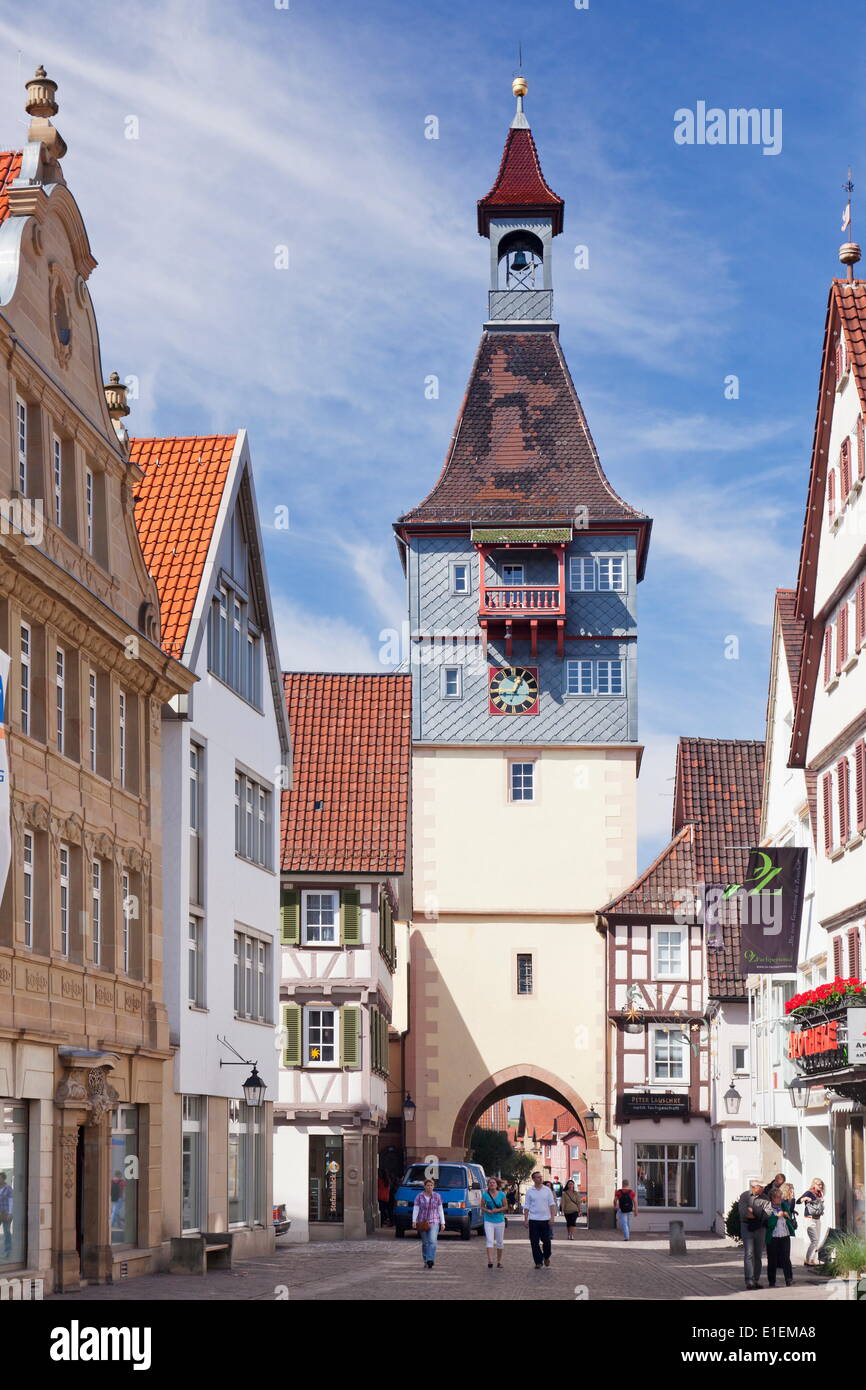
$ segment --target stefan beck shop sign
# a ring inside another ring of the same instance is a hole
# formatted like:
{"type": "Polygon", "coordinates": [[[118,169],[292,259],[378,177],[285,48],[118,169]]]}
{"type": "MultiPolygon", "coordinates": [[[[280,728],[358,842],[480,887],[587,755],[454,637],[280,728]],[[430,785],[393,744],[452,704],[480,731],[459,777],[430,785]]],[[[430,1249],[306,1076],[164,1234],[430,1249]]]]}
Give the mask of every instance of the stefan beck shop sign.
{"type": "Polygon", "coordinates": [[[741,884],[704,885],[703,915],[708,949],[720,949],[736,945],[737,933],[739,937],[739,966],[743,973],[790,973],[796,970],[803,903],[807,850],[801,846],[755,848],[750,853],[747,873],[741,884]]]}

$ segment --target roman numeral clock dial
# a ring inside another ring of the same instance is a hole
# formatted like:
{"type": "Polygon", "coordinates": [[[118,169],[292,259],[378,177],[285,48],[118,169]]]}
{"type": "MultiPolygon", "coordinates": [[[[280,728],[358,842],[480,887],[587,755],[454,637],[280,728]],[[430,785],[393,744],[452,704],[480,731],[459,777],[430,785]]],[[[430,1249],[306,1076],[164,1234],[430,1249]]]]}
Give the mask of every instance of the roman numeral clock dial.
{"type": "Polygon", "coordinates": [[[539,687],[537,667],[489,667],[489,713],[497,715],[539,714],[539,687]]]}

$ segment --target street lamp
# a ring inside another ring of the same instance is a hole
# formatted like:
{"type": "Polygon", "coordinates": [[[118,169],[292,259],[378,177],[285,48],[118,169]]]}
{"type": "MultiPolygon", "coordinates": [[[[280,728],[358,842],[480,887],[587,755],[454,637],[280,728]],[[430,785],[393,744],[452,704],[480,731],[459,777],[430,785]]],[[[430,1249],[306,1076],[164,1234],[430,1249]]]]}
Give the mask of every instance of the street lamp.
{"type": "Polygon", "coordinates": [[[586,1129],[589,1134],[596,1134],[601,1117],[592,1106],[589,1111],[584,1115],[583,1119],[586,1129]]]}
{"type": "Polygon", "coordinates": [[[810,1082],[804,1077],[797,1077],[789,1084],[789,1089],[793,1105],[798,1111],[803,1111],[807,1108],[810,1090],[810,1082]]]}
{"type": "Polygon", "coordinates": [[[738,1115],[742,1098],[735,1086],[732,1078],[729,1088],[725,1093],[723,1098],[727,1114],[733,1116],[738,1115]]]}
{"type": "Polygon", "coordinates": [[[416,1110],[416,1103],[411,1099],[411,1094],[407,1092],[406,1096],[403,1102],[402,1111],[404,1124],[408,1124],[414,1121],[416,1110]]]}
{"type": "Polygon", "coordinates": [[[252,1072],[242,1087],[247,1105],[251,1108],[260,1108],[263,1102],[266,1085],[259,1076],[255,1062],[252,1072]]]}

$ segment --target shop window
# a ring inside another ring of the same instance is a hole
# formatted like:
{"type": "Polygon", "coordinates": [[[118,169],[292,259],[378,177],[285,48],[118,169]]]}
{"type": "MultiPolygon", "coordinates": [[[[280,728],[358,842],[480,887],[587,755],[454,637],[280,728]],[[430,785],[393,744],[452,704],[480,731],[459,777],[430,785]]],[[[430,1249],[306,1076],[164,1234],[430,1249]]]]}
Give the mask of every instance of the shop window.
{"type": "Polygon", "coordinates": [[[19,1102],[2,1099],[0,1103],[0,1273],[10,1267],[24,1265],[26,1261],[27,1213],[27,1106],[19,1102]]]}
{"type": "Polygon", "coordinates": [[[197,1096],[182,1096],[182,1231],[200,1231],[203,1225],[204,1199],[206,1190],[204,1156],[206,1098],[197,1096]]]}
{"type": "Polygon", "coordinates": [[[309,1221],[314,1222],[343,1222],[343,1136],[323,1136],[309,1136],[309,1221]]]}
{"type": "Polygon", "coordinates": [[[649,1207],[692,1210],[697,1209],[697,1146],[693,1144],[637,1144],[635,1148],[636,1189],[639,1207],[649,1207]]]}
{"type": "Polygon", "coordinates": [[[265,1166],[262,1126],[259,1108],[249,1107],[245,1102],[230,1100],[229,1105],[228,1161],[228,1200],[230,1225],[251,1225],[263,1223],[264,1178],[265,1166]]]}
{"type": "Polygon", "coordinates": [[[116,1107],[112,1117],[111,1148],[110,1211],[111,1245],[136,1245],[138,1241],[138,1198],[140,1163],[139,1126],[139,1110],[137,1106],[121,1104],[116,1107]]]}

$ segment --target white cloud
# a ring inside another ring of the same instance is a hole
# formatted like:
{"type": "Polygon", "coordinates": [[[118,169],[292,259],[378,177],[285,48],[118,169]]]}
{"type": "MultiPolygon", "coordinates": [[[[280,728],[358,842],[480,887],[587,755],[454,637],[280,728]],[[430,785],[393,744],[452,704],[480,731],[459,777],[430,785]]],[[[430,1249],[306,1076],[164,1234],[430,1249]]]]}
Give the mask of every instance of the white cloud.
{"type": "Polygon", "coordinates": [[[273,606],[280,662],[284,670],[303,671],[385,671],[378,657],[378,643],[368,634],[344,620],[314,613],[280,595],[274,595],[273,606]]]}
{"type": "Polygon", "coordinates": [[[639,839],[638,873],[642,873],[671,837],[672,812],[677,738],[665,732],[641,730],[641,740],[645,746],[637,787],[639,839]]]}

